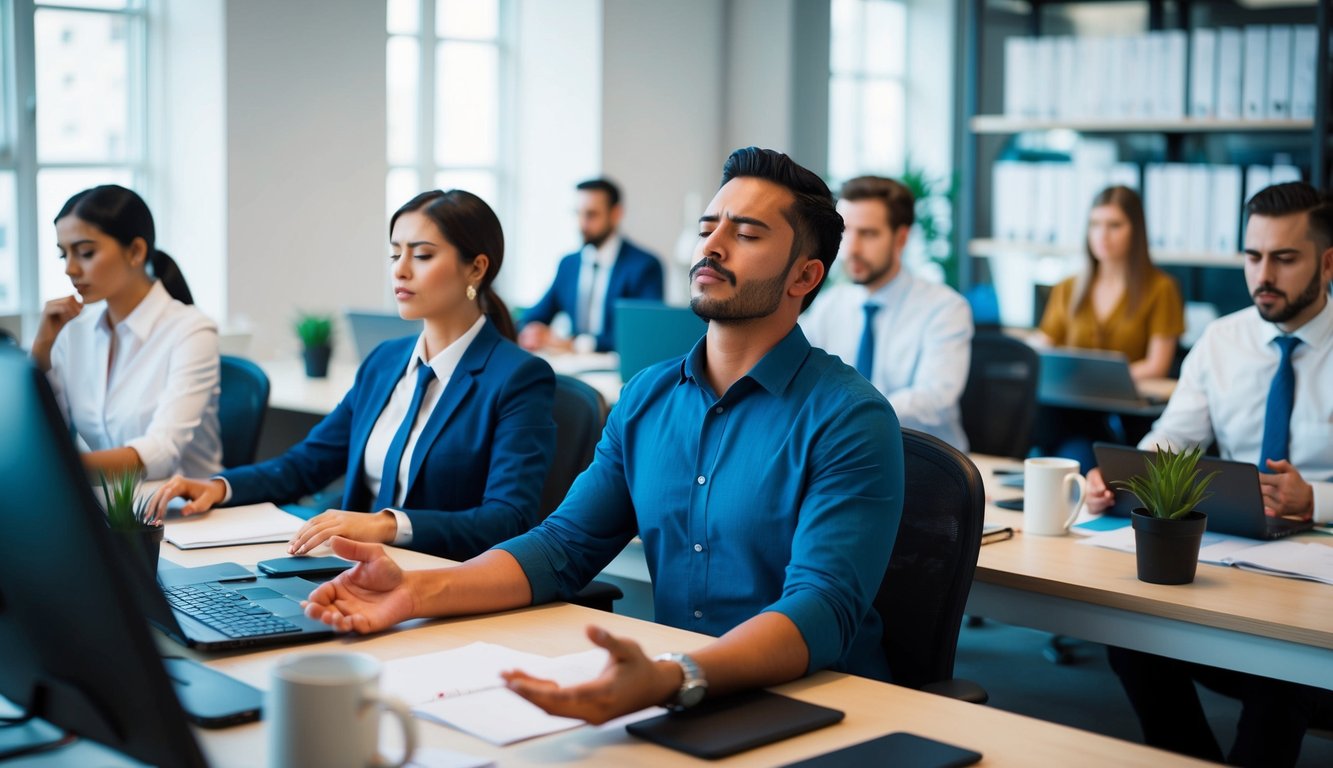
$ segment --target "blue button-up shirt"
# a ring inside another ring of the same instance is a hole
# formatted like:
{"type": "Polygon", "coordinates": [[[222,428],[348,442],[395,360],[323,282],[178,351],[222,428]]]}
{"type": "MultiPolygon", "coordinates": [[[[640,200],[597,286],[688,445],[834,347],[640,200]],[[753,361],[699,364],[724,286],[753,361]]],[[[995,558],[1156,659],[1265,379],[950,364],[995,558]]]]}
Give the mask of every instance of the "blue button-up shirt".
{"type": "Polygon", "coordinates": [[[809,648],[809,672],[828,667],[888,680],[888,669],[880,643],[883,625],[871,605],[887,566],[902,511],[903,451],[898,421],[889,403],[852,368],[810,344],[797,326],[719,399],[703,377],[706,343],[702,339],[685,358],[650,367],[629,382],[611,413],[591,467],[577,478],[563,504],[535,530],[498,546],[516,557],[531,583],[534,604],[569,597],[601,571],[637,533],[642,539],[653,586],[657,622],[717,636],[766,610],[783,614],[795,624],[809,648]]]}

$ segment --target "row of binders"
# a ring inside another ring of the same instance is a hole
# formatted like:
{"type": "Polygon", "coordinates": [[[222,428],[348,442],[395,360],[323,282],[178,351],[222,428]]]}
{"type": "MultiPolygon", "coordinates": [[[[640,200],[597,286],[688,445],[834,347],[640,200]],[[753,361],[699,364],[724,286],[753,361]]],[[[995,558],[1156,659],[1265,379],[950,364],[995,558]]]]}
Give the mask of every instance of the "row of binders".
{"type": "Polygon", "coordinates": [[[1228,255],[1240,251],[1239,235],[1244,201],[1267,185],[1300,180],[1300,169],[1289,165],[1249,166],[1168,163],[1146,164],[1141,171],[1137,164],[1121,162],[1105,165],[1063,162],[1029,162],[1005,160],[994,164],[992,206],[994,239],[1004,242],[1082,249],[1085,238],[1089,208],[1094,197],[1107,186],[1122,185],[1142,192],[1150,248],[1181,253],[1228,255]]]}
{"type": "Polygon", "coordinates": [[[1135,36],[1111,37],[1063,36],[1006,38],[1004,52],[1004,111],[1008,117],[1041,120],[1177,120],[1186,118],[1230,120],[1277,120],[1313,118],[1315,105],[1318,34],[1313,25],[1255,25],[1239,28],[1154,31],[1135,36]]]}

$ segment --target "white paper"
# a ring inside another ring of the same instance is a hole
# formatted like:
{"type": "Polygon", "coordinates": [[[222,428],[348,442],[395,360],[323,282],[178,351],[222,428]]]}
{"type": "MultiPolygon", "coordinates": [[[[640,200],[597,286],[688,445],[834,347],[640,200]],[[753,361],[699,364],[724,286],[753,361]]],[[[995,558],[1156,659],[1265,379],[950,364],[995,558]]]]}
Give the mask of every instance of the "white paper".
{"type": "Polygon", "coordinates": [[[288,541],[305,522],[270,503],[217,508],[203,514],[166,520],[164,538],[181,549],[188,549],[288,541]]]}
{"type": "MultiPolygon", "coordinates": [[[[408,768],[491,768],[498,764],[489,758],[472,755],[441,748],[419,746],[412,759],[408,764],[408,768]]],[[[393,751],[389,754],[398,754],[393,751]]]]}
{"type": "Polygon", "coordinates": [[[561,685],[570,685],[589,680],[600,674],[607,661],[607,653],[601,648],[554,658],[523,652],[495,644],[479,642],[451,650],[394,660],[384,663],[382,689],[405,700],[418,717],[444,724],[498,745],[505,745],[531,738],[574,728],[584,724],[581,720],[551,716],[505,687],[499,673],[517,668],[535,677],[553,680],[561,685]]]}
{"type": "Polygon", "coordinates": [[[1310,580],[1333,585],[1333,547],[1319,543],[1305,543],[1288,540],[1278,540],[1247,548],[1232,554],[1226,561],[1240,568],[1283,577],[1310,580]]]}

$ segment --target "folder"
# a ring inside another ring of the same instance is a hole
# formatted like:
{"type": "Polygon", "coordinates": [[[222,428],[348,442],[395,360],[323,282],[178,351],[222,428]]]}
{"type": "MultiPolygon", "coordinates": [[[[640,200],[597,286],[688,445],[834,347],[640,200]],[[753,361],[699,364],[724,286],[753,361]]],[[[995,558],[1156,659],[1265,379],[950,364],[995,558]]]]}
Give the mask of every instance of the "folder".
{"type": "Polygon", "coordinates": [[[1271,185],[1271,169],[1267,166],[1254,165],[1247,168],[1245,175],[1245,200],[1248,201],[1259,191],[1271,185]]]}
{"type": "Polygon", "coordinates": [[[1229,165],[1213,165],[1211,169],[1211,198],[1210,237],[1207,250],[1221,254],[1233,254],[1239,252],[1239,232],[1242,201],[1242,170],[1239,166],[1229,165]]]}
{"type": "Polygon", "coordinates": [[[1077,42],[1079,53],[1079,69],[1082,74],[1080,89],[1081,116],[1087,118],[1104,117],[1108,110],[1103,105],[1106,99],[1108,75],[1106,64],[1106,44],[1104,38],[1094,37],[1078,37],[1077,42]]]}
{"type": "Polygon", "coordinates": [[[1290,100],[1290,118],[1295,119],[1312,119],[1314,116],[1316,85],[1318,31],[1313,25],[1298,25],[1293,28],[1291,93],[1290,100]]]}
{"type": "Polygon", "coordinates": [[[1137,191],[1141,190],[1140,173],[1138,164],[1128,162],[1118,162],[1109,167],[1106,186],[1121,185],[1137,191]]]}
{"type": "Polygon", "coordinates": [[[1292,81],[1292,62],[1293,28],[1288,25],[1271,25],[1268,31],[1267,103],[1266,117],[1272,120],[1284,120],[1289,118],[1291,113],[1292,81]]]}
{"type": "Polygon", "coordinates": [[[1165,187],[1165,168],[1163,164],[1151,163],[1144,167],[1144,193],[1143,198],[1150,249],[1162,249],[1167,247],[1166,223],[1164,218],[1165,198],[1167,191],[1165,187]]]}
{"type": "Polygon", "coordinates": [[[1222,28],[1217,31],[1217,63],[1215,116],[1220,120],[1240,120],[1243,114],[1242,105],[1243,36],[1239,29],[1231,28],[1222,28]]]}
{"type": "Polygon", "coordinates": [[[1053,221],[1051,227],[1052,242],[1060,245],[1073,247],[1081,244],[1086,217],[1085,202],[1079,199],[1075,167],[1072,163],[1051,163],[1050,170],[1054,191],[1053,221]]]}
{"type": "Polygon", "coordinates": [[[1024,37],[1014,36],[1005,39],[1004,50],[1004,111],[1008,117],[1025,118],[1033,116],[1028,112],[1029,100],[1028,92],[1031,87],[1031,79],[1028,66],[1029,52],[1031,48],[1030,40],[1024,37]]]}
{"type": "Polygon", "coordinates": [[[1057,169],[1060,164],[1051,162],[1042,162],[1031,165],[1035,172],[1035,195],[1032,199],[1032,209],[1034,214],[1030,223],[1031,229],[1030,241],[1049,245],[1057,240],[1058,224],[1056,216],[1058,202],[1057,191],[1057,169]]]}
{"type": "Polygon", "coordinates": [[[1242,119],[1253,120],[1263,120],[1267,114],[1266,103],[1267,73],[1268,53],[1267,55],[1268,29],[1261,25],[1251,25],[1244,28],[1244,59],[1242,81],[1242,119]]]}
{"type": "Polygon", "coordinates": [[[1217,73],[1217,31],[1212,29],[1201,28],[1193,31],[1190,70],[1190,116],[1199,119],[1209,119],[1216,116],[1216,87],[1215,80],[1217,73]]]}
{"type": "Polygon", "coordinates": [[[1165,189],[1163,197],[1158,203],[1166,231],[1165,248],[1175,251],[1183,251],[1187,249],[1189,222],[1186,218],[1189,214],[1190,178],[1190,165],[1178,163],[1168,163],[1165,167],[1165,189]]]}
{"type": "Polygon", "coordinates": [[[1072,36],[1060,36],[1055,39],[1055,74],[1057,89],[1057,98],[1056,113],[1057,119],[1068,119],[1077,117],[1079,98],[1077,65],[1078,65],[1076,42],[1072,36]]]}
{"type": "Polygon", "coordinates": [[[1057,111],[1056,98],[1058,94],[1056,89],[1050,86],[1053,80],[1049,74],[1055,72],[1055,40],[1049,37],[1041,37],[1030,41],[1031,46],[1028,62],[1030,67],[1029,71],[1031,107],[1034,116],[1038,119],[1054,119],[1057,111]]]}
{"type": "Polygon", "coordinates": [[[1183,247],[1188,251],[1197,253],[1209,251],[1210,221],[1212,210],[1210,191],[1211,174],[1208,166],[1195,164],[1187,166],[1188,180],[1188,190],[1185,202],[1185,216],[1183,222],[1185,233],[1183,247]]]}
{"type": "Polygon", "coordinates": [[[1296,182],[1302,180],[1300,169],[1294,165],[1284,164],[1274,164],[1270,169],[1270,174],[1269,183],[1273,185],[1291,182],[1296,182]]]}
{"type": "Polygon", "coordinates": [[[1188,38],[1186,32],[1179,30],[1169,30],[1157,33],[1161,38],[1163,68],[1157,83],[1159,87],[1157,117],[1169,119],[1183,119],[1186,113],[1186,79],[1188,38]]]}

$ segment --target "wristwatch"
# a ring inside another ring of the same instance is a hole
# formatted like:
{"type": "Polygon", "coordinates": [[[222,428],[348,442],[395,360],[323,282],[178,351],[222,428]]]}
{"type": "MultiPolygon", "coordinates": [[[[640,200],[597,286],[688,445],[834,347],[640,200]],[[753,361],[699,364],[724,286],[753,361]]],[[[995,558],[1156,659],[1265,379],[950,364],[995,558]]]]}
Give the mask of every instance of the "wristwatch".
{"type": "Polygon", "coordinates": [[[655,657],[654,661],[672,661],[681,667],[684,678],[682,684],[671,701],[663,705],[674,711],[682,711],[700,703],[706,695],[708,684],[699,665],[690,656],[680,653],[666,653],[655,657]]]}

